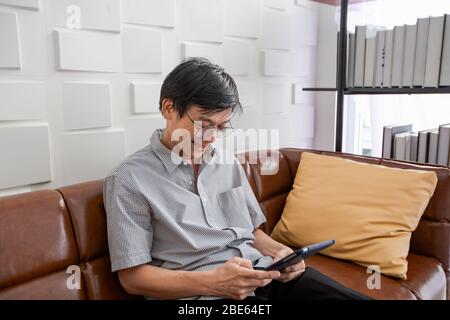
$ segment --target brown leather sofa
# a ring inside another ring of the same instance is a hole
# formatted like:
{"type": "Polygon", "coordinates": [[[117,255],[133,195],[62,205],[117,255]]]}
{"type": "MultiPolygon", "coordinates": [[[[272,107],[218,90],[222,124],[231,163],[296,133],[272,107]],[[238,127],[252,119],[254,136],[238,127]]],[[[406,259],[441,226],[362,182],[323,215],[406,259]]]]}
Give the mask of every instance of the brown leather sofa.
{"type": "MultiPolygon", "coordinates": [[[[0,198],[0,299],[135,299],[140,298],[126,293],[122,288],[116,274],[110,273],[105,216],[102,198],[102,180],[64,187],[56,190],[39,191],[0,198]],[[71,273],[67,273],[67,268],[72,265],[79,266],[81,278],[81,289],[68,289],[66,284],[71,273]]],[[[338,153],[312,151],[391,167],[434,170],[439,178],[437,188],[412,238],[409,258],[408,280],[402,281],[382,276],[380,289],[368,290],[366,283],[368,276],[365,269],[354,264],[319,255],[307,260],[307,265],[314,267],[345,285],[377,299],[444,299],[449,297],[447,291],[450,275],[450,169],[436,166],[420,165],[369,157],[361,157],[338,153]]],[[[276,176],[259,175],[260,163],[252,165],[245,164],[244,168],[254,191],[268,220],[263,229],[269,233],[281,215],[286,197],[292,186],[302,151],[298,149],[280,149],[280,168],[276,176]]]]}

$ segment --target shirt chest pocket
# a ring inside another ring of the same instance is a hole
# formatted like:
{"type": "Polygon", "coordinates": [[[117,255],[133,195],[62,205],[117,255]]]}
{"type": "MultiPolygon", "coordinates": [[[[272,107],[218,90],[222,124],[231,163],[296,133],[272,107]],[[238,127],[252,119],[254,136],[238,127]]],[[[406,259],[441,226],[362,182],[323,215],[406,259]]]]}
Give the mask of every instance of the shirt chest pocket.
{"type": "Polygon", "coordinates": [[[223,227],[236,227],[253,229],[248,209],[245,198],[244,190],[242,186],[217,194],[217,200],[219,208],[223,216],[223,221],[227,224],[223,227]]]}

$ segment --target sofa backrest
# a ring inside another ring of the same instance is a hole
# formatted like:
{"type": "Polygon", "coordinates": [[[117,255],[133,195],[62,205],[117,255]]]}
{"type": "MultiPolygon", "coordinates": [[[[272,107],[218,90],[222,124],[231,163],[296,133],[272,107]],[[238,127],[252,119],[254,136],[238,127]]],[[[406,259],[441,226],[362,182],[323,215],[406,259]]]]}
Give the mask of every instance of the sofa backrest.
{"type": "Polygon", "coordinates": [[[102,198],[102,179],[66,187],[56,190],[38,191],[0,198],[0,299],[123,299],[136,298],[127,294],[121,287],[116,274],[111,273],[108,252],[105,213],[102,198]],[[79,279],[80,287],[75,287],[79,279]]]}
{"type": "MultiPolygon", "coordinates": [[[[140,298],[126,293],[120,285],[116,273],[111,273],[107,242],[106,220],[102,197],[102,180],[98,180],[65,187],[55,190],[44,190],[0,198],[0,299],[136,299],[140,298]],[[67,281],[73,280],[74,270],[80,274],[81,288],[68,288],[67,281]]],[[[450,169],[441,167],[414,164],[368,157],[362,157],[329,152],[309,151],[348,158],[359,161],[409,169],[435,170],[439,180],[437,188],[411,241],[411,252],[433,257],[441,261],[449,279],[450,249],[450,169]]],[[[279,170],[275,175],[260,175],[261,157],[256,164],[243,163],[243,167],[255,194],[267,218],[267,223],[261,227],[269,234],[281,215],[287,195],[291,189],[303,149],[280,149],[279,170]]],[[[247,159],[252,159],[255,154],[246,152],[243,156],[247,159]]]]}
{"type": "Polygon", "coordinates": [[[72,223],[74,237],[77,243],[78,255],[78,263],[80,266],[86,298],[90,300],[107,299],[127,299],[138,298],[127,294],[120,284],[116,273],[111,272],[110,260],[108,250],[106,219],[106,215],[103,203],[103,180],[98,180],[65,187],[58,189],[65,201],[72,223]]]}
{"type": "MultiPolygon", "coordinates": [[[[450,168],[439,166],[398,161],[372,157],[359,156],[342,153],[284,148],[279,151],[279,172],[275,175],[260,175],[262,164],[259,160],[256,164],[243,164],[257,198],[267,218],[267,223],[262,227],[266,233],[270,233],[280,217],[284,207],[287,195],[291,189],[300,161],[302,152],[310,152],[340,157],[362,162],[396,168],[434,171],[438,179],[437,187],[423,215],[417,228],[412,234],[410,246],[410,252],[435,258],[441,262],[446,273],[447,279],[447,288],[450,288],[450,168]]],[[[266,158],[249,151],[244,155],[247,160],[266,158]]],[[[270,159],[270,154],[266,159],[270,159]]]]}
{"type": "Polygon", "coordinates": [[[47,190],[0,198],[0,299],[85,299],[85,291],[75,290],[67,290],[66,285],[67,274],[65,269],[70,265],[76,265],[78,261],[76,240],[73,234],[70,218],[62,196],[57,192],[47,190]]]}

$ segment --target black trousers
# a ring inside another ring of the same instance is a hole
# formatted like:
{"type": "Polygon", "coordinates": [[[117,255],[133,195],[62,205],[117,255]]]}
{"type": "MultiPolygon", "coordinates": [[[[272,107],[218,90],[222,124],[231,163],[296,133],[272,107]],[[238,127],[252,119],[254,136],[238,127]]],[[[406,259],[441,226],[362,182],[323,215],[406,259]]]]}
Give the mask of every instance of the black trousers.
{"type": "Polygon", "coordinates": [[[372,298],[368,297],[342,285],[311,267],[307,267],[303,273],[298,277],[290,281],[285,283],[274,280],[267,286],[258,288],[255,292],[255,296],[246,298],[249,300],[372,300],[372,298]]]}

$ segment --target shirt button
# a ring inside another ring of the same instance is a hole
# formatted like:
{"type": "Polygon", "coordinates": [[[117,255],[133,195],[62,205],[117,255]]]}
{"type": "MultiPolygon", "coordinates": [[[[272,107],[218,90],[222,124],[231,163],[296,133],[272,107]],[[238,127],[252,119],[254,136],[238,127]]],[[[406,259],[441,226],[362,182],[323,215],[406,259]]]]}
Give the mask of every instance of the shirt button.
{"type": "Polygon", "coordinates": [[[188,182],[189,185],[192,185],[193,183],[192,179],[191,181],[190,179],[188,182]]]}
{"type": "Polygon", "coordinates": [[[205,203],[209,202],[208,201],[206,197],[203,197],[204,204],[205,203]]]}

